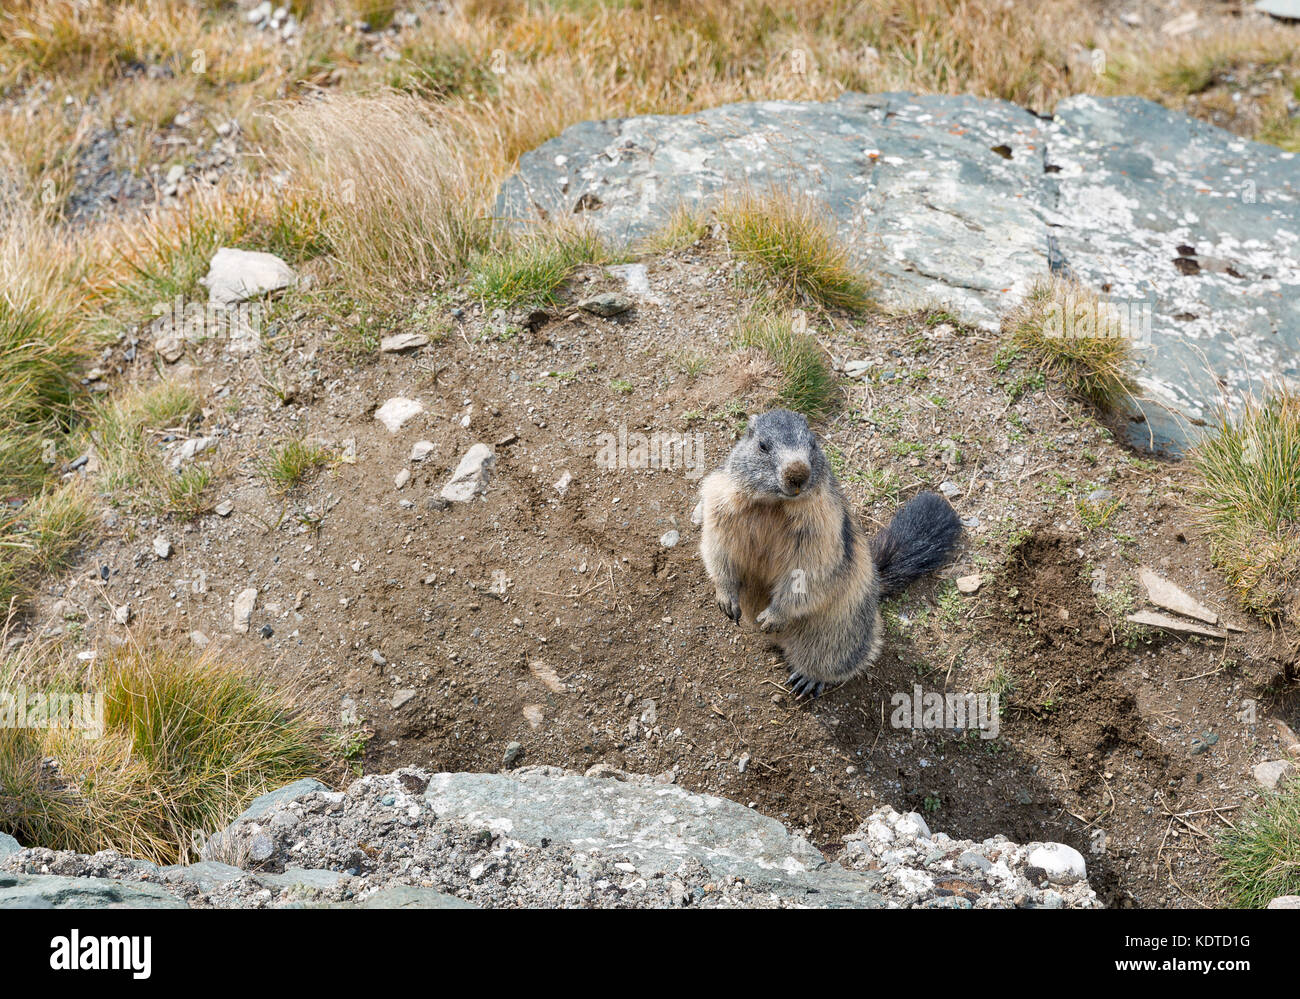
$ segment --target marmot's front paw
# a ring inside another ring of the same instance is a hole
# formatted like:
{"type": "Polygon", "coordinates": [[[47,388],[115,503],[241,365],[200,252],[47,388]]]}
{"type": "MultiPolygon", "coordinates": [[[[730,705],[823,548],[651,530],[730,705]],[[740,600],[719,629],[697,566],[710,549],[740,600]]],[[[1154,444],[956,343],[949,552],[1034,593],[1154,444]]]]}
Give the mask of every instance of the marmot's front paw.
{"type": "Polygon", "coordinates": [[[797,696],[809,695],[813,698],[819,697],[825,688],[825,683],[807,677],[797,671],[791,673],[787,682],[790,690],[797,696]]]}
{"type": "Polygon", "coordinates": [[[741,608],[739,594],[735,592],[727,593],[720,590],[715,593],[717,604],[726,617],[739,625],[741,618],[741,608]]]}
{"type": "Polygon", "coordinates": [[[770,605],[757,615],[755,621],[758,627],[764,632],[780,631],[786,623],[783,616],[770,605]]]}

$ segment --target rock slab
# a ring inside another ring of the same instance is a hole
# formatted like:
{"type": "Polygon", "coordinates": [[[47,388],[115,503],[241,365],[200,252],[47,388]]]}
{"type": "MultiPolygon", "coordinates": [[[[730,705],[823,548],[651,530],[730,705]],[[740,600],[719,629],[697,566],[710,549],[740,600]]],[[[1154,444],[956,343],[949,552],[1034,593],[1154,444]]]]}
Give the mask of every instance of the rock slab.
{"type": "Polygon", "coordinates": [[[187,905],[159,886],[104,878],[81,878],[44,875],[13,874],[0,872],[0,909],[116,909],[123,908],[146,909],[185,909],[187,905]]]}
{"type": "Polygon", "coordinates": [[[520,158],[519,169],[501,188],[496,213],[521,222],[577,215],[610,239],[631,240],[652,232],[680,205],[710,205],[727,190],[781,191],[811,197],[825,209],[864,270],[878,279],[880,298],[893,306],[943,305],[962,320],[992,331],[1035,281],[1051,273],[1076,277],[1130,316],[1139,341],[1139,379],[1147,425],[1135,427],[1133,438],[1178,452],[1197,436],[1222,399],[1216,377],[1234,391],[1263,387],[1270,378],[1300,378],[1300,159],[1278,148],[1251,142],[1143,99],[1078,96],[1061,101],[1049,118],[1002,101],[963,97],[850,93],[833,102],[761,102],[730,105],[679,116],[647,116],[580,123],[520,158]]]}

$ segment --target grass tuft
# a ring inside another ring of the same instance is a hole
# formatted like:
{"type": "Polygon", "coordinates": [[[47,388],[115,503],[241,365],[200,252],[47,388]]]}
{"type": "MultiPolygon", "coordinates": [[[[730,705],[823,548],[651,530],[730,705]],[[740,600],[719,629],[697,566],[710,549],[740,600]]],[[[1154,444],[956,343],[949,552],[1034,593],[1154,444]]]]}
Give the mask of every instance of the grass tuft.
{"type": "Polygon", "coordinates": [[[289,492],[301,483],[315,470],[331,463],[334,459],[334,452],[328,448],[295,439],[274,447],[259,467],[260,475],[272,490],[282,494],[289,492]]]}
{"type": "Polygon", "coordinates": [[[749,192],[724,202],[717,211],[733,252],[753,267],[778,296],[794,304],[859,312],[871,302],[868,282],[856,271],[845,248],[839,243],[828,220],[810,199],[797,199],[773,194],[763,198],[749,192]]]}
{"type": "Polygon", "coordinates": [[[49,488],[0,521],[0,618],[7,618],[10,607],[28,600],[41,576],[57,574],[70,564],[73,556],[94,525],[95,515],[92,497],[76,482],[61,486],[49,488]]]}
{"type": "Polygon", "coordinates": [[[1231,905],[1243,908],[1263,908],[1276,896],[1300,894],[1300,780],[1293,779],[1276,792],[1269,793],[1217,841],[1216,848],[1221,860],[1219,879],[1231,905]]]}
{"type": "Polygon", "coordinates": [[[1201,481],[1195,493],[1210,525],[1213,557],[1248,609],[1267,615],[1283,612],[1300,620],[1300,394],[1284,389],[1266,399],[1247,398],[1238,417],[1222,415],[1216,431],[1206,436],[1192,452],[1192,461],[1201,481]]]}
{"type": "Polygon", "coordinates": [[[1102,410],[1112,410],[1121,400],[1131,397],[1133,385],[1131,374],[1133,331],[1118,312],[1095,293],[1079,284],[1053,276],[1035,284],[1019,307],[1004,320],[1003,327],[1015,347],[1029,351],[1043,370],[1063,383],[1073,392],[1102,410]]]}
{"type": "Polygon", "coordinates": [[[13,304],[0,297],[0,496],[25,493],[39,488],[48,473],[52,458],[44,441],[54,438],[70,424],[84,396],[75,373],[88,355],[84,344],[69,325],[42,309],[13,304]]]}
{"type": "Polygon", "coordinates": [[[839,404],[839,391],[835,376],[827,363],[825,353],[813,335],[797,329],[790,315],[769,304],[763,303],[755,306],[739,321],[734,339],[738,347],[760,349],[777,368],[780,374],[777,396],[782,405],[815,420],[829,415],[839,404]]]}
{"type": "Polygon", "coordinates": [[[575,268],[584,264],[602,263],[609,259],[609,254],[598,238],[585,229],[531,236],[483,254],[474,263],[470,291],[487,309],[543,306],[557,302],[556,293],[575,268]]]}
{"type": "Polygon", "coordinates": [[[678,251],[697,245],[709,235],[711,227],[708,215],[701,207],[680,203],[673,211],[666,222],[640,242],[638,249],[643,252],[654,254],[678,251]]]}
{"type": "Polygon", "coordinates": [[[175,472],[166,464],[167,452],[160,446],[165,433],[185,434],[201,410],[198,396],[191,387],[174,381],[162,381],[149,387],[121,393],[95,407],[91,437],[102,467],[104,490],[123,507],[157,513],[174,513],[190,517],[206,510],[203,494],[212,477],[211,470],[197,460],[175,472]]]}
{"type": "Polygon", "coordinates": [[[489,229],[485,209],[491,179],[465,152],[463,139],[433,114],[426,103],[410,95],[388,94],[374,97],[328,95],[308,103],[284,107],[272,119],[281,143],[283,164],[292,172],[300,196],[321,207],[318,230],[344,277],[354,287],[374,292],[376,285],[394,291],[428,286],[454,274],[485,246],[489,229]]]}
{"type": "Polygon", "coordinates": [[[226,823],[256,795],[303,777],[321,776],[327,767],[320,730],[297,712],[290,695],[213,656],[193,658],[160,646],[125,645],[101,655],[104,662],[86,677],[61,666],[38,666],[31,655],[0,670],[1,687],[12,690],[103,693],[103,732],[95,739],[73,729],[0,728],[0,827],[26,845],[87,852],[109,849],[158,863],[189,862],[203,838],[226,823]]]}

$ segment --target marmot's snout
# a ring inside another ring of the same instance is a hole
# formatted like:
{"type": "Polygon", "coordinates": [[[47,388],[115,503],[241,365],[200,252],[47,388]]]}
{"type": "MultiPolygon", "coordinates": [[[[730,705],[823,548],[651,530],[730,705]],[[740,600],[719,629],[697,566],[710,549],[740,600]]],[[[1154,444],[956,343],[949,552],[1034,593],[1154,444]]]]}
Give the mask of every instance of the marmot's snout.
{"type": "Polygon", "coordinates": [[[808,482],[811,475],[811,469],[807,461],[802,458],[795,458],[785,462],[781,467],[780,471],[781,481],[786,492],[796,494],[801,491],[808,482]]]}

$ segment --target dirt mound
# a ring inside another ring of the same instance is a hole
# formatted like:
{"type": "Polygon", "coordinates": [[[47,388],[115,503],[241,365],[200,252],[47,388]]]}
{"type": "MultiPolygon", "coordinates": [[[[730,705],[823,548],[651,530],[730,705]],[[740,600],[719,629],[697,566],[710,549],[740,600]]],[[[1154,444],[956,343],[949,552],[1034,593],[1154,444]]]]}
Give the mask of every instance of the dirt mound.
{"type": "MultiPolygon", "coordinates": [[[[691,521],[700,475],[722,459],[748,413],[771,403],[772,371],[759,356],[732,353],[731,325],[741,305],[727,258],[707,247],[645,261],[650,289],[628,314],[605,320],[563,306],[518,323],[457,298],[413,306],[411,322],[435,341],[420,351],[347,361],[329,346],[347,320],[287,319],[257,357],[230,357],[217,342],[189,345],[189,356],[163,373],[192,380],[204,395],[204,456],[221,474],[212,499],[223,510],[184,524],[122,513],[72,578],[43,605],[38,624],[81,646],[125,637],[112,609],[131,603],[131,628],[155,628],[173,642],[202,638],[308,691],[358,768],[380,773],[411,765],[434,771],[488,771],[535,763],[581,771],[602,764],[746,803],[798,830],[830,853],[881,804],[918,812],[958,838],[1065,842],[1083,853],[1105,902],[1206,903],[1212,860],[1177,815],[1240,802],[1267,730],[1262,680],[1290,669],[1284,642],[1253,624],[1228,646],[1135,634],[1122,621],[1138,563],[1170,572],[1226,614],[1233,608],[1181,501],[1185,470],[1132,456],[1089,413],[1039,383],[995,342],[938,314],[816,319],[813,329],[835,363],[858,362],[838,414],[822,428],[830,456],[868,531],[879,527],[910,494],[945,484],[968,528],[959,563],[886,605],[886,649],[870,673],[807,704],[786,692],[779,657],[761,636],[739,631],[718,612],[698,557],[698,530],[691,521]],[[1000,694],[999,732],[897,724],[897,701],[921,694],[1000,694]],[[297,436],[351,456],[284,497],[268,489],[258,470],[272,444],[297,436]],[[491,447],[496,462],[484,496],[448,507],[437,494],[475,442],[491,447]],[[424,410],[395,434],[374,419],[375,408],[396,395],[420,401],[424,410]],[[232,599],[252,586],[259,591],[246,633],[232,627],[232,599]],[[658,435],[687,435],[688,452],[651,448],[658,435]],[[1114,497],[1100,523],[1086,497],[1101,490],[1114,497]],[[949,577],[980,575],[977,592],[960,594],[949,577]],[[162,532],[174,549],[164,560],[150,546],[162,532]],[[1250,698],[1259,702],[1255,721],[1233,711],[1250,698]],[[410,458],[418,441],[432,445],[421,461],[410,458]],[[1095,594],[1089,581],[1100,571],[1109,582],[1095,594]]],[[[630,291],[618,275],[592,266],[564,291],[570,302],[604,290],[630,291]]],[[[158,374],[118,353],[104,364],[144,383],[158,374]]]]}

